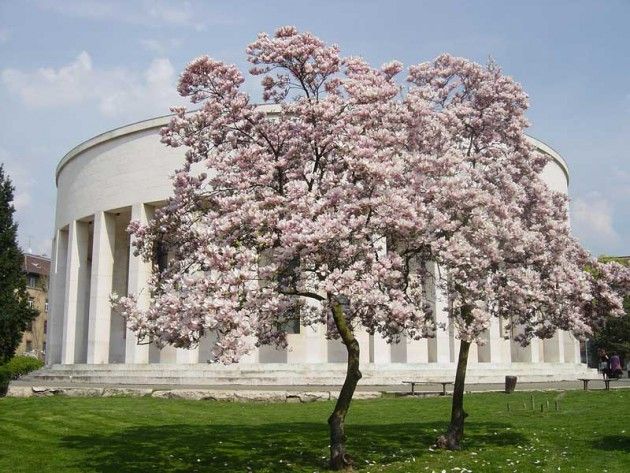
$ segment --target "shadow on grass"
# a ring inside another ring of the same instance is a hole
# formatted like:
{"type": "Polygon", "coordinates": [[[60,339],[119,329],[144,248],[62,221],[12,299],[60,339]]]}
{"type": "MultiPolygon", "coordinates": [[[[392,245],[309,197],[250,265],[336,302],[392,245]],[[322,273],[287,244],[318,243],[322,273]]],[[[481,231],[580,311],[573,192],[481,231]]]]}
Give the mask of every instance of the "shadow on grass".
{"type": "Polygon", "coordinates": [[[594,448],[602,450],[612,451],[619,452],[625,452],[630,453],[630,436],[626,435],[607,435],[609,436],[604,436],[597,440],[592,444],[594,448]]]}
{"type": "MultiPolygon", "coordinates": [[[[67,436],[62,439],[62,447],[82,451],[83,457],[76,466],[81,470],[104,472],[135,472],[158,471],[180,472],[199,471],[293,471],[300,468],[313,471],[326,469],[328,450],[328,430],[326,424],[312,423],[277,423],[260,425],[194,425],[190,424],[134,427],[113,433],[67,436]]],[[[379,463],[389,463],[411,457],[419,458],[430,454],[428,447],[445,427],[443,422],[425,423],[411,424],[351,425],[347,427],[349,451],[357,461],[359,468],[367,460],[379,463]]],[[[465,448],[476,449],[488,446],[501,446],[527,443],[527,439],[519,433],[504,430],[509,424],[490,422],[467,423],[465,448]]]]}

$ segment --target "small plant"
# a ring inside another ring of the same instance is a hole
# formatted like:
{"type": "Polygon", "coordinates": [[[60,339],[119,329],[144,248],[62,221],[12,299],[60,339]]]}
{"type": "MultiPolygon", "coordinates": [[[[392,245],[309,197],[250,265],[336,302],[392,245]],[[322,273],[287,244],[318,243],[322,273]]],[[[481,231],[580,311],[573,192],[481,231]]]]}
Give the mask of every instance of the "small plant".
{"type": "Polygon", "coordinates": [[[44,366],[44,363],[39,359],[28,356],[15,356],[5,364],[4,367],[8,372],[11,379],[17,379],[23,375],[35,370],[39,369],[44,366]]]}

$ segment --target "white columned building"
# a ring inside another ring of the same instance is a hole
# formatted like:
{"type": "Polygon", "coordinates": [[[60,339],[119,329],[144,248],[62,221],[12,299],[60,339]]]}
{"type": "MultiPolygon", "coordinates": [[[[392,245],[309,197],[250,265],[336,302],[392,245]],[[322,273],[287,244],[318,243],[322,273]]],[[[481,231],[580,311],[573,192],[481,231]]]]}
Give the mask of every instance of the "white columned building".
{"type": "MultiPolygon", "coordinates": [[[[239,364],[225,367],[207,363],[212,345],[211,337],[204,339],[196,349],[188,350],[139,344],[134,333],[126,329],[123,319],[110,308],[110,293],[137,295],[141,304],[148,304],[147,284],[151,266],[133,255],[126,227],[132,219],[147,223],[172,191],[169,175],[184,161],[184,150],[167,147],[160,142],[159,130],[168,123],[168,116],[128,125],[99,135],[75,147],[61,161],[56,170],[57,198],[51,277],[49,325],[46,359],[49,370],[96,378],[101,375],[122,383],[161,382],[156,376],[191,384],[259,383],[306,384],[335,384],[344,378],[346,353],[340,342],[326,339],[325,327],[297,327],[288,335],[289,347],[285,351],[263,346],[249,354],[239,364]]],[[[444,310],[448,301],[438,288],[430,287],[429,291],[438,323],[443,325],[432,339],[414,340],[401,339],[398,344],[388,344],[379,335],[373,336],[361,329],[356,332],[361,345],[362,383],[371,384],[401,383],[402,379],[443,379],[453,374],[459,346],[444,310]]],[[[580,362],[579,342],[568,333],[559,332],[550,340],[536,340],[524,349],[510,340],[501,320],[493,320],[482,345],[473,344],[469,359],[468,381],[501,381],[506,374],[515,374],[524,380],[574,379],[587,370],[580,362]]],[[[561,156],[542,142],[531,137],[532,144],[552,158],[543,173],[544,180],[555,190],[566,193],[569,177],[567,165],[561,156]]]]}

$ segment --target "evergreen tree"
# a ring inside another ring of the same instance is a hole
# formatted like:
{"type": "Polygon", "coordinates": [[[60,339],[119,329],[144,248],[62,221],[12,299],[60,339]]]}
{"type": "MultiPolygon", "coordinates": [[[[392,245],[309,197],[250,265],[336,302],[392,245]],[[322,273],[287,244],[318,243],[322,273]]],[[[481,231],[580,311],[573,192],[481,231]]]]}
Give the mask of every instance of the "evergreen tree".
{"type": "Polygon", "coordinates": [[[13,206],[14,188],[9,177],[5,175],[3,167],[0,163],[0,365],[9,360],[13,355],[21,339],[23,332],[31,321],[36,317],[37,311],[29,307],[28,302],[29,298],[26,289],[26,279],[23,270],[24,257],[17,243],[17,223],[14,222],[13,217],[15,210],[13,206]]]}

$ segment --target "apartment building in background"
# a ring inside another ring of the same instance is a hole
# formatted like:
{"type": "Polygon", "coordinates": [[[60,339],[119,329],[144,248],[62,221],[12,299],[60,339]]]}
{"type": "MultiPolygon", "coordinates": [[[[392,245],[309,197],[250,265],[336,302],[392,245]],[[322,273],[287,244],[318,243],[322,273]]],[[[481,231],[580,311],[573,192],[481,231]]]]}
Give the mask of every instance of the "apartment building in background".
{"type": "Polygon", "coordinates": [[[27,290],[29,297],[29,304],[38,311],[38,316],[32,321],[27,329],[23,334],[22,340],[16,351],[16,355],[24,355],[35,356],[43,361],[45,359],[48,307],[48,287],[50,267],[50,258],[43,256],[26,253],[24,255],[24,264],[23,268],[27,278],[27,290]]]}

